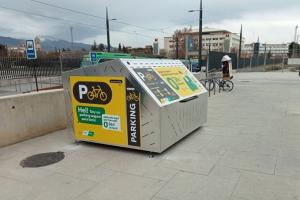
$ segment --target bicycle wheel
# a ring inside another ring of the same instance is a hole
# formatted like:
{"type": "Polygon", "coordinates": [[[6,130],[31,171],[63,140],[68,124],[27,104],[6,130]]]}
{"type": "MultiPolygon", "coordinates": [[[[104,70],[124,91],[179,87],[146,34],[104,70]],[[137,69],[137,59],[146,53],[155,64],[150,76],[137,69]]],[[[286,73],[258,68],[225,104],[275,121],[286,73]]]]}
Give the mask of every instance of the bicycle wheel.
{"type": "Polygon", "coordinates": [[[94,101],[95,96],[94,92],[91,91],[87,93],[87,95],[88,99],[92,101],[93,99],[94,101]]]}
{"type": "Polygon", "coordinates": [[[100,95],[99,96],[101,101],[106,101],[107,99],[107,94],[104,92],[100,92],[100,95]]]}
{"type": "Polygon", "coordinates": [[[230,80],[226,80],[223,85],[223,90],[229,92],[233,90],[234,86],[233,82],[230,80]]]}
{"type": "Polygon", "coordinates": [[[213,91],[213,90],[215,86],[215,82],[212,80],[208,80],[206,81],[205,82],[205,88],[209,91],[213,91]]]}

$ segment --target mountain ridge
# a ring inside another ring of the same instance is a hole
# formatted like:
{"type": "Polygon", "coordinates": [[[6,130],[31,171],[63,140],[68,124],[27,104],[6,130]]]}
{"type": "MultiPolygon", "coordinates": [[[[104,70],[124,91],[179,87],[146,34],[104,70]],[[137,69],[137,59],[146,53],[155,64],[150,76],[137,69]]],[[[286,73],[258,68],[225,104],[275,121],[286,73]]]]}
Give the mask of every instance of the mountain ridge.
{"type": "MultiPolygon", "coordinates": [[[[84,49],[88,51],[91,47],[91,45],[87,44],[74,42],[72,48],[72,43],[68,41],[64,40],[53,40],[46,38],[45,39],[41,39],[41,47],[43,51],[53,51],[56,49],[60,49],[65,48],[63,49],[79,50],[84,49]]],[[[25,42],[25,39],[20,39],[11,37],[1,36],[0,37],[0,44],[6,45],[9,47],[17,47],[21,44],[25,42]]]]}

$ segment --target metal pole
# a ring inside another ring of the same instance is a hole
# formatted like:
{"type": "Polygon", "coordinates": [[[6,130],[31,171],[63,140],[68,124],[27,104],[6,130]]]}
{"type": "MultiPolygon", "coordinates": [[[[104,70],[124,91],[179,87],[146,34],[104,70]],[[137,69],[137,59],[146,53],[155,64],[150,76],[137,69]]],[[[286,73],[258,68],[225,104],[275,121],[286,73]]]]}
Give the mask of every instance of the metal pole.
{"type": "Polygon", "coordinates": [[[207,59],[206,66],[206,71],[205,69],[206,73],[206,80],[208,77],[209,63],[210,51],[208,51],[207,59]]]}
{"type": "Polygon", "coordinates": [[[21,89],[21,83],[19,78],[19,92],[21,93],[22,92],[21,89]]]}
{"type": "Polygon", "coordinates": [[[242,49],[242,26],[241,24],[240,34],[239,49],[238,56],[237,69],[240,67],[241,51],[242,49]]]}
{"type": "Polygon", "coordinates": [[[209,66],[210,62],[209,63],[210,55],[211,47],[210,38],[209,40],[209,46],[207,58],[206,74],[206,80],[208,77],[209,66]]]}
{"type": "Polygon", "coordinates": [[[32,60],[32,62],[34,69],[34,75],[36,86],[36,91],[38,92],[39,91],[37,78],[36,67],[34,62],[32,60]]]}
{"type": "Polygon", "coordinates": [[[266,54],[267,48],[267,44],[265,42],[264,55],[264,66],[266,66],[267,52],[266,54]]]}
{"type": "Polygon", "coordinates": [[[283,57],[282,60],[282,73],[284,69],[284,56],[281,57],[283,57]]]}
{"type": "Polygon", "coordinates": [[[201,66],[200,65],[202,57],[202,17],[203,13],[202,4],[202,0],[200,0],[200,5],[199,20],[199,39],[198,46],[199,44],[198,59],[198,66],[199,70],[201,70],[201,66]]]}
{"type": "Polygon", "coordinates": [[[59,58],[60,64],[61,76],[63,72],[62,56],[62,54],[60,50],[59,51],[59,58]]]}
{"type": "Polygon", "coordinates": [[[15,87],[16,93],[18,91],[17,88],[17,82],[15,80],[15,87]]]}
{"type": "Polygon", "coordinates": [[[297,42],[297,35],[298,25],[296,25],[295,29],[294,42],[297,42]]]}
{"type": "Polygon", "coordinates": [[[73,28],[71,25],[70,29],[71,39],[71,48],[73,51],[74,46],[73,33],[73,28]]]}
{"type": "Polygon", "coordinates": [[[176,59],[180,58],[179,57],[179,44],[177,43],[179,43],[178,39],[179,40],[177,35],[175,41],[176,39],[176,59]]]}
{"type": "Polygon", "coordinates": [[[110,40],[109,25],[108,10],[106,6],[106,22],[107,36],[107,51],[110,52],[110,40]]]}

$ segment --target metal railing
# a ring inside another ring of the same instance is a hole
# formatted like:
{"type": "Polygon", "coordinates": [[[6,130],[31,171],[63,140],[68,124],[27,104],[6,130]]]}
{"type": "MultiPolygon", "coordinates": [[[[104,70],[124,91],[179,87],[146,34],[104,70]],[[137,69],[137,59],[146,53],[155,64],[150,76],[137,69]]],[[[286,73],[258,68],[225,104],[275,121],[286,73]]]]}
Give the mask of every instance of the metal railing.
{"type": "Polygon", "coordinates": [[[61,75],[63,71],[66,71],[78,68],[80,67],[81,58],[42,58],[34,60],[27,60],[26,58],[22,58],[0,57],[0,96],[3,96],[13,94],[24,93],[32,91],[37,91],[52,88],[57,88],[62,87],[61,75]]]}
{"type": "Polygon", "coordinates": [[[63,71],[79,68],[81,59],[79,58],[66,58],[62,59],[56,58],[48,58],[44,59],[28,60],[25,58],[15,58],[5,57],[0,59],[0,79],[4,80],[15,79],[28,78],[39,77],[60,76],[63,71]]]}

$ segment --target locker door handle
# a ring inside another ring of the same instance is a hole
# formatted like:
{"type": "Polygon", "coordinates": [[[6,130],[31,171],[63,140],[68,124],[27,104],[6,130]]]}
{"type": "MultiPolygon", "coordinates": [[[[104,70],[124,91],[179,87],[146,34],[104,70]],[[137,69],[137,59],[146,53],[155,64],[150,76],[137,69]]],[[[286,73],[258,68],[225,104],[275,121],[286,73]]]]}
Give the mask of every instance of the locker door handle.
{"type": "Polygon", "coordinates": [[[198,96],[193,96],[191,97],[190,97],[186,99],[179,101],[180,103],[184,103],[194,100],[198,98],[198,96]]]}

